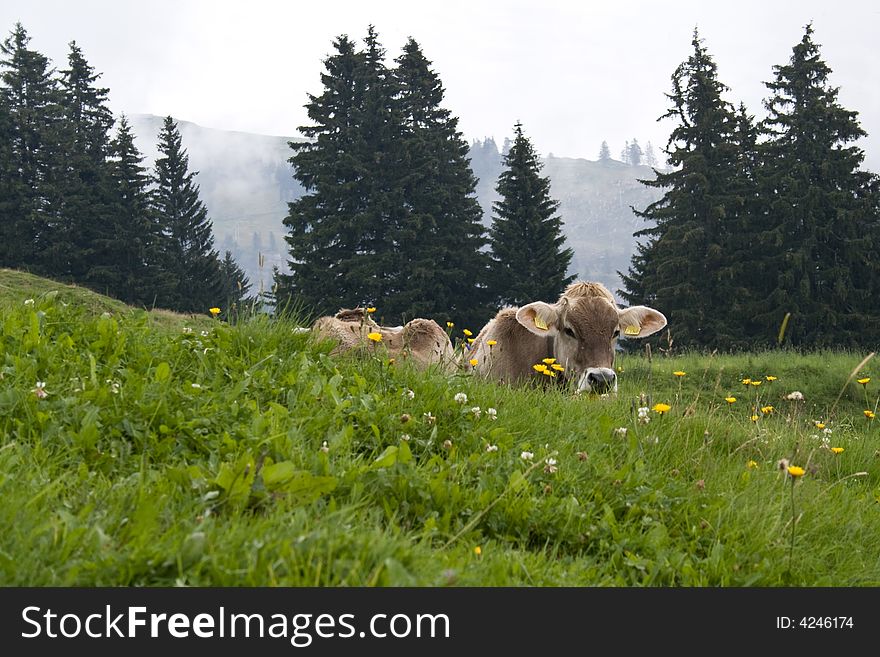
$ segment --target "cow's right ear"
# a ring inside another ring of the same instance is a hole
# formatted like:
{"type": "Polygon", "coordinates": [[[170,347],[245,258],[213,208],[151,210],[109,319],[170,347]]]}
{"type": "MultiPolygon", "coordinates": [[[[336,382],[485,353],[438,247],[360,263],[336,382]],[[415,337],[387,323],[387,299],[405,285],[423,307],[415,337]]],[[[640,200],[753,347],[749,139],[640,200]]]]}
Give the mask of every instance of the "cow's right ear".
{"type": "Polygon", "coordinates": [[[534,302],[522,307],[517,311],[516,316],[517,321],[532,333],[542,336],[553,336],[557,334],[556,323],[558,316],[558,311],[556,306],[542,302],[534,302]]]}

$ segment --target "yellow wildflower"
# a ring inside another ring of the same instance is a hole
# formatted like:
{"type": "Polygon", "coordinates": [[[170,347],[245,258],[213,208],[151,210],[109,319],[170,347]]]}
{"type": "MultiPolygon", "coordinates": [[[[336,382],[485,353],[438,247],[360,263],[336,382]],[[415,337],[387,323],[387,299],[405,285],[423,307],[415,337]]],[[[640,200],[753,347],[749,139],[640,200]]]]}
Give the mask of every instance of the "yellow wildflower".
{"type": "Polygon", "coordinates": [[[375,343],[377,343],[381,341],[383,336],[379,333],[375,332],[372,332],[367,335],[367,338],[375,343]]]}
{"type": "Polygon", "coordinates": [[[376,310],[376,308],[374,307],[368,307],[367,309],[366,307],[366,312],[370,314],[374,313],[376,310]]]}
{"type": "Polygon", "coordinates": [[[497,344],[497,341],[493,340],[488,340],[486,344],[491,348],[497,344]]]}
{"type": "Polygon", "coordinates": [[[448,321],[446,322],[447,328],[454,328],[454,326],[455,326],[453,322],[448,321]]]}
{"type": "Polygon", "coordinates": [[[805,470],[798,466],[789,466],[787,469],[788,474],[793,477],[796,478],[803,476],[805,474],[805,470]]]}
{"type": "Polygon", "coordinates": [[[686,372],[682,371],[675,371],[674,370],[673,375],[677,377],[682,377],[686,375],[686,372]]]}
{"type": "Polygon", "coordinates": [[[759,418],[759,416],[755,414],[754,414],[750,416],[750,420],[753,422],[757,422],[757,421],[759,418]]]}
{"type": "Polygon", "coordinates": [[[871,381],[870,377],[866,377],[857,380],[857,384],[858,383],[862,385],[865,386],[871,381]]]}
{"type": "Polygon", "coordinates": [[[652,410],[656,412],[661,415],[667,412],[671,409],[670,405],[663,403],[658,403],[653,406],[652,410]]]}
{"type": "Polygon", "coordinates": [[[470,344],[472,344],[473,343],[475,339],[473,338],[467,338],[467,342],[470,344]]]}
{"type": "Polygon", "coordinates": [[[762,383],[762,381],[758,380],[752,380],[751,382],[750,380],[750,385],[755,386],[760,386],[762,383]]]}
{"type": "Polygon", "coordinates": [[[751,384],[751,379],[749,378],[745,378],[743,379],[742,380],[742,384],[747,385],[751,384]]]}
{"type": "Polygon", "coordinates": [[[777,380],[777,377],[772,375],[768,375],[764,378],[769,382],[771,382],[777,380]]]}
{"type": "Polygon", "coordinates": [[[473,335],[471,331],[467,329],[463,329],[463,331],[462,331],[465,336],[470,337],[473,335]]]}
{"type": "Polygon", "coordinates": [[[220,308],[216,307],[211,307],[209,310],[210,314],[215,317],[221,312],[220,308]]]}
{"type": "Polygon", "coordinates": [[[864,410],[863,412],[866,418],[870,420],[875,418],[875,414],[873,411],[869,410],[864,410]]]}
{"type": "Polygon", "coordinates": [[[557,363],[555,363],[551,366],[553,370],[560,371],[564,371],[565,368],[561,365],[557,363]]]}
{"type": "Polygon", "coordinates": [[[539,363],[540,364],[537,364],[533,365],[533,369],[537,372],[542,373],[546,371],[547,370],[547,366],[539,363]]]}
{"type": "Polygon", "coordinates": [[[845,448],[841,447],[831,447],[831,451],[835,454],[839,454],[843,452],[845,448]]]}
{"type": "Polygon", "coordinates": [[[556,362],[556,358],[546,358],[541,361],[547,365],[551,365],[556,362]]]}
{"type": "Polygon", "coordinates": [[[545,368],[546,369],[542,370],[542,374],[543,374],[550,377],[555,377],[556,373],[553,371],[549,369],[545,368]]]}
{"type": "Polygon", "coordinates": [[[761,407],[761,412],[766,415],[772,414],[775,409],[772,405],[768,405],[768,406],[761,407]]]}
{"type": "Polygon", "coordinates": [[[480,546],[475,546],[474,549],[474,554],[481,557],[482,551],[480,546]]]}
{"type": "Polygon", "coordinates": [[[728,404],[732,404],[736,402],[737,401],[736,397],[730,396],[724,398],[725,400],[728,404]]]}
{"type": "Polygon", "coordinates": [[[754,469],[758,467],[758,463],[757,462],[753,460],[749,460],[747,463],[747,468],[752,469],[754,469]]]}
{"type": "Polygon", "coordinates": [[[478,359],[474,358],[469,360],[469,364],[473,367],[476,367],[478,364],[478,359]]]}
{"type": "Polygon", "coordinates": [[[814,422],[815,427],[821,430],[825,429],[826,426],[825,423],[818,421],[814,422]]]}

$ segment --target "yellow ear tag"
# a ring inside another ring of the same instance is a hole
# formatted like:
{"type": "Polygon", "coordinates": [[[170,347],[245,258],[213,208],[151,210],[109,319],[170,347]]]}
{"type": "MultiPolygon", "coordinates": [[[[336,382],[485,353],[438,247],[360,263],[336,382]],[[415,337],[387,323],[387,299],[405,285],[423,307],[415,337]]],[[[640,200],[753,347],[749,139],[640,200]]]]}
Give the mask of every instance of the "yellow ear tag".
{"type": "Polygon", "coordinates": [[[549,330],[547,325],[538,314],[535,314],[534,319],[534,324],[538,329],[545,330],[549,330]]]}
{"type": "Polygon", "coordinates": [[[639,335],[640,331],[640,327],[636,325],[627,325],[624,331],[625,335],[635,336],[639,335]]]}

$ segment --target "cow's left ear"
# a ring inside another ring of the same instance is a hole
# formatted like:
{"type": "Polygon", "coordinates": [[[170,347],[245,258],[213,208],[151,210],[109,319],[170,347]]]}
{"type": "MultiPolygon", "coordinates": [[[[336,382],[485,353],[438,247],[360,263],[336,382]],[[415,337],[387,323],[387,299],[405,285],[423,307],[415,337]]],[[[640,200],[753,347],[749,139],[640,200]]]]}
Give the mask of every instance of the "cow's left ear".
{"type": "Polygon", "coordinates": [[[642,338],[652,334],[664,328],[667,324],[667,319],[663,314],[649,307],[643,306],[634,306],[629,308],[619,311],[619,324],[621,336],[629,338],[642,338]]]}
{"type": "Polygon", "coordinates": [[[558,310],[556,306],[542,302],[534,302],[522,307],[517,311],[516,316],[517,321],[532,333],[542,336],[553,336],[557,334],[556,324],[558,316],[558,310]]]}

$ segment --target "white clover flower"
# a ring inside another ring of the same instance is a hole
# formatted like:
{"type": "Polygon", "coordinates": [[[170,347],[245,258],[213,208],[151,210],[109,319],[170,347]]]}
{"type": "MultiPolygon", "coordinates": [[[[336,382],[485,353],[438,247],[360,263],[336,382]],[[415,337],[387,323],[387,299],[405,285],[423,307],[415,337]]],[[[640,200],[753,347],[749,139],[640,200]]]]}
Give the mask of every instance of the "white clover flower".
{"type": "Polygon", "coordinates": [[[191,386],[194,389],[201,389],[202,386],[200,384],[196,383],[192,383],[191,386]]]}
{"type": "Polygon", "coordinates": [[[534,458],[534,454],[532,452],[528,451],[523,451],[520,456],[521,459],[525,461],[530,461],[534,458]]]}
{"type": "Polygon", "coordinates": [[[786,399],[790,400],[803,401],[805,396],[799,391],[794,391],[786,395],[786,399]]]}
{"type": "Polygon", "coordinates": [[[638,407],[638,422],[641,424],[646,424],[650,422],[649,409],[648,407],[638,407]]]}
{"type": "Polygon", "coordinates": [[[24,301],[24,305],[27,306],[32,306],[36,303],[35,302],[33,298],[29,298],[24,301]]]}
{"type": "Polygon", "coordinates": [[[827,435],[821,437],[821,447],[825,449],[829,449],[830,447],[830,440],[828,436],[827,435]]]}
{"type": "Polygon", "coordinates": [[[544,470],[546,473],[553,474],[558,471],[557,463],[556,459],[552,458],[548,458],[545,462],[545,466],[544,470]]]}
{"type": "Polygon", "coordinates": [[[625,427],[621,427],[614,429],[614,434],[621,437],[625,437],[627,434],[627,428],[625,427]]]}
{"type": "Polygon", "coordinates": [[[415,395],[414,391],[410,389],[409,389],[403,394],[405,394],[407,398],[411,400],[414,399],[415,395]]]}
{"type": "Polygon", "coordinates": [[[479,406],[475,406],[470,409],[470,411],[475,417],[476,418],[480,418],[481,414],[481,409],[479,406]]]}
{"type": "Polygon", "coordinates": [[[424,417],[426,422],[430,424],[434,424],[436,421],[436,416],[435,416],[429,412],[427,412],[423,414],[424,417]]]}
{"type": "Polygon", "coordinates": [[[185,334],[191,334],[193,333],[193,329],[190,327],[183,327],[182,331],[184,335],[185,334]]]}
{"type": "Polygon", "coordinates": [[[493,421],[497,419],[497,412],[495,408],[488,408],[486,411],[487,416],[490,420],[494,420],[493,421]]]}
{"type": "Polygon", "coordinates": [[[486,452],[490,452],[489,453],[498,451],[498,447],[497,445],[487,444],[486,448],[486,452]]]}
{"type": "Polygon", "coordinates": [[[454,397],[454,401],[455,401],[460,404],[464,404],[467,403],[468,398],[466,394],[462,392],[458,392],[454,397]]]}
{"type": "Polygon", "coordinates": [[[403,434],[400,436],[401,440],[408,442],[411,440],[411,436],[408,434],[403,434]]]}
{"type": "Polygon", "coordinates": [[[823,429],[823,433],[827,436],[830,436],[832,433],[832,429],[826,427],[823,429]]]}
{"type": "Polygon", "coordinates": [[[36,397],[40,399],[44,399],[50,394],[45,389],[46,382],[41,381],[37,381],[35,386],[32,390],[36,397]]]}
{"type": "Polygon", "coordinates": [[[207,337],[209,336],[209,332],[205,330],[201,330],[200,335],[203,337],[207,337]]]}

